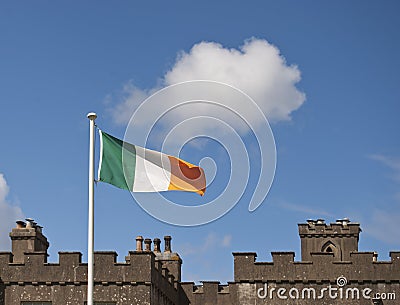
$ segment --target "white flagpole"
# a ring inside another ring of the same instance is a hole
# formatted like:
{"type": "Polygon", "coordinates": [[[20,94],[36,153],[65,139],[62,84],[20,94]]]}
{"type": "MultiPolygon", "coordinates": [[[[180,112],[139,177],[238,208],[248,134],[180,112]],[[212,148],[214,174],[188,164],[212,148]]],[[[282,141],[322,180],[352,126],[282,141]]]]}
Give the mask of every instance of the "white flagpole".
{"type": "Polygon", "coordinates": [[[94,276],[94,261],[93,263],[94,255],[94,172],[95,132],[95,120],[97,117],[96,113],[91,112],[87,114],[87,117],[90,121],[90,135],[89,158],[89,184],[88,201],[89,205],[88,220],[88,278],[87,301],[87,305],[93,305],[93,298],[94,276]]]}

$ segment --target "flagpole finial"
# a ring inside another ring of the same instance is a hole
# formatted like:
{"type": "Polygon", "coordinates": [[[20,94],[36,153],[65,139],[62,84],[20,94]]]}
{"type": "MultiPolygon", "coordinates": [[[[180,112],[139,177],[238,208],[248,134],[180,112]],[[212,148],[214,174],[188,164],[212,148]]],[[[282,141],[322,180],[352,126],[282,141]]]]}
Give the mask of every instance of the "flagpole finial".
{"type": "Polygon", "coordinates": [[[90,120],[95,120],[97,118],[97,114],[93,112],[91,112],[87,114],[87,118],[90,120]]]}

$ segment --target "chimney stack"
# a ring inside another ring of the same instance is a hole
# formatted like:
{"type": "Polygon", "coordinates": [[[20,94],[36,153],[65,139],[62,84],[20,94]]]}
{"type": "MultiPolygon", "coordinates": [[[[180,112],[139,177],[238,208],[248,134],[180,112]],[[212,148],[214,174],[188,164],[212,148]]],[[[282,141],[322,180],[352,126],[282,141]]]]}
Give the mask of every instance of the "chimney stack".
{"type": "Polygon", "coordinates": [[[18,229],[22,229],[26,227],[26,223],[23,221],[16,221],[17,226],[15,227],[18,229]]]}
{"type": "Polygon", "coordinates": [[[136,251],[143,251],[143,237],[141,236],[137,236],[136,239],[136,251]]]}
{"type": "Polygon", "coordinates": [[[161,240],[158,238],[154,238],[153,242],[154,244],[154,251],[155,253],[159,253],[162,251],[160,250],[161,240]]]}
{"type": "Polygon", "coordinates": [[[160,239],[156,238],[154,240],[154,252],[156,256],[156,260],[162,263],[162,268],[167,268],[169,272],[173,275],[175,279],[179,282],[181,281],[181,269],[182,261],[178,253],[172,252],[171,243],[172,237],[168,235],[164,237],[164,245],[165,247],[164,252],[161,252],[160,247],[160,243],[161,243],[160,239]]]}
{"type": "Polygon", "coordinates": [[[13,263],[24,263],[24,252],[47,252],[49,245],[46,237],[42,233],[42,227],[38,226],[36,222],[31,218],[27,218],[25,222],[20,220],[16,222],[16,228],[13,228],[9,235],[11,239],[12,243],[13,263]]]}
{"type": "Polygon", "coordinates": [[[145,251],[150,252],[151,250],[151,246],[152,240],[150,238],[146,238],[144,241],[145,247],[145,251]]]}
{"type": "Polygon", "coordinates": [[[164,252],[167,253],[171,253],[171,241],[172,237],[170,236],[164,236],[165,248],[164,252]]]}
{"type": "Polygon", "coordinates": [[[34,226],[34,222],[32,218],[26,218],[26,228],[33,228],[34,226]]]}

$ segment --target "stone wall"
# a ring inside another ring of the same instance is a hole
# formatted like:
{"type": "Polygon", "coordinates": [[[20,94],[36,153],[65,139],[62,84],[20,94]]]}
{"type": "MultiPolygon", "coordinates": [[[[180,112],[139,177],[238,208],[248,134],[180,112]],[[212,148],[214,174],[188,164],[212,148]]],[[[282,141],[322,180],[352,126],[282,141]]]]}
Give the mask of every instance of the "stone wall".
{"type": "Polygon", "coordinates": [[[375,252],[351,252],[348,261],[336,261],[332,253],[312,253],[310,261],[294,262],[294,252],[272,252],[273,262],[256,262],[256,253],[234,253],[234,267],[235,273],[234,278],[236,284],[244,287],[238,288],[249,292],[246,297],[242,295],[243,304],[311,304],[350,304],[372,304],[375,297],[384,299],[382,304],[398,304],[400,296],[400,252],[390,252],[391,261],[377,261],[375,252]]]}
{"type": "MultiPolygon", "coordinates": [[[[24,263],[12,263],[12,253],[0,253],[0,305],[20,305],[20,301],[52,301],[54,305],[77,304],[83,304],[86,299],[87,283],[87,265],[81,262],[82,253],[59,252],[59,263],[47,263],[47,254],[43,252],[24,253],[24,263]]],[[[95,283],[94,294],[95,301],[112,301],[122,305],[151,304],[159,305],[178,304],[178,284],[166,268],[162,268],[162,262],[156,261],[154,252],[136,251],[131,251],[125,263],[116,263],[117,254],[113,252],[95,252],[94,259],[94,279],[95,283]]]]}
{"type": "Polygon", "coordinates": [[[272,252],[273,262],[256,262],[256,253],[248,252],[250,253],[233,253],[234,259],[234,276],[235,282],[238,282],[251,279],[257,281],[275,280],[288,281],[311,281],[334,280],[339,276],[343,276],[352,281],[400,281],[400,252],[390,252],[391,261],[375,261],[375,252],[350,252],[350,261],[338,261],[334,260],[333,255],[328,253],[313,253],[311,257],[312,261],[294,261],[295,252],[272,252]]]}
{"type": "Polygon", "coordinates": [[[313,304],[325,305],[398,304],[400,296],[400,252],[390,252],[391,261],[376,261],[375,252],[351,252],[349,261],[336,261],[332,253],[316,253],[311,256],[312,261],[294,261],[294,252],[272,252],[273,262],[256,262],[256,253],[252,252],[245,253],[233,253],[234,259],[234,281],[222,286],[217,282],[203,282],[203,286],[192,283],[182,283],[182,287],[192,305],[246,305],[250,304],[259,305],[263,304],[284,305],[294,304],[299,305],[313,304]]]}
{"type": "MultiPolygon", "coordinates": [[[[315,221],[311,220],[299,225],[302,260],[295,261],[295,252],[272,252],[272,262],[256,262],[257,253],[253,252],[233,253],[234,265],[234,281],[222,286],[218,281],[205,281],[200,285],[181,282],[181,272],[182,260],[177,253],[172,252],[170,236],[164,236],[165,250],[161,251],[161,240],[157,238],[153,240],[140,236],[136,237],[136,251],[130,251],[124,262],[117,262],[117,254],[111,251],[94,253],[94,299],[98,302],[115,302],[119,305],[256,305],[309,305],[338,305],[399,304],[400,294],[400,252],[390,252],[390,261],[378,261],[376,252],[358,252],[358,241],[361,230],[358,223],[351,223],[347,218],[328,225],[320,219],[315,221]]],[[[77,304],[84,304],[87,298],[87,264],[81,262],[82,254],[78,252],[59,252],[58,263],[47,263],[48,243],[39,226],[30,219],[29,226],[20,221],[10,235],[16,253],[0,252],[0,305],[20,305],[20,301],[51,301],[54,305],[77,304]]]]}

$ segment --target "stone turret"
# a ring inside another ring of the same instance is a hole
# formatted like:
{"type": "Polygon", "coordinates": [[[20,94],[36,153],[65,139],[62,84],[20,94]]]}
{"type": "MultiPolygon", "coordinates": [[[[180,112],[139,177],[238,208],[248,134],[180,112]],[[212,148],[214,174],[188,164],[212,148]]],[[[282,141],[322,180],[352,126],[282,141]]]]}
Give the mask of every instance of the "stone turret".
{"type": "Polygon", "coordinates": [[[12,242],[13,263],[24,263],[24,253],[41,252],[47,255],[47,251],[49,247],[49,243],[46,238],[42,233],[42,227],[37,224],[33,219],[27,218],[26,222],[22,221],[16,221],[17,225],[16,228],[13,228],[11,233],[9,234],[12,242]]]}
{"type": "Polygon", "coordinates": [[[339,261],[350,261],[350,252],[358,252],[358,247],[359,235],[361,231],[360,224],[358,223],[353,223],[347,218],[337,220],[334,224],[327,225],[323,219],[313,220],[307,220],[307,224],[298,224],[300,239],[301,237],[301,257],[302,261],[313,261],[313,254],[326,253],[332,255],[334,260],[339,261]]]}

